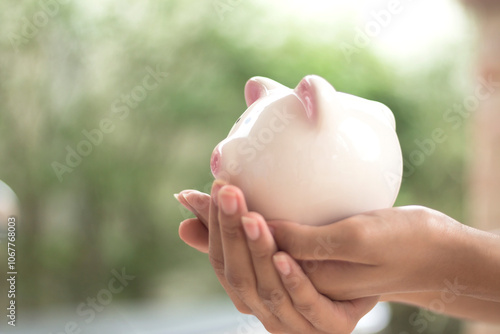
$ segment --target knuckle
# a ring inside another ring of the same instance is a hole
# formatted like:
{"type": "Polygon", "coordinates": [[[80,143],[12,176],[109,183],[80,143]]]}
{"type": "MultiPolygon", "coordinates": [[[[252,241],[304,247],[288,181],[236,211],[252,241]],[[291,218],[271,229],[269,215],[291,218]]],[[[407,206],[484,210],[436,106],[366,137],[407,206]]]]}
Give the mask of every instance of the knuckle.
{"type": "Polygon", "coordinates": [[[278,319],[283,319],[286,314],[284,306],[285,306],[285,301],[286,297],[283,291],[279,290],[275,290],[269,295],[265,298],[262,298],[262,302],[266,307],[271,314],[273,316],[278,319]]]}
{"type": "Polygon", "coordinates": [[[251,287],[251,281],[247,277],[237,274],[233,272],[226,272],[225,275],[226,280],[230,287],[237,293],[241,295],[247,293],[249,288],[251,287]]]}
{"type": "Polygon", "coordinates": [[[369,237],[368,229],[366,224],[363,224],[363,221],[359,219],[352,219],[350,223],[346,226],[345,231],[345,235],[347,241],[348,239],[351,243],[358,244],[363,244],[369,237]]]}
{"type": "Polygon", "coordinates": [[[209,258],[209,260],[215,272],[218,277],[224,276],[225,267],[224,262],[223,260],[219,258],[212,255],[210,255],[209,258]]]}
{"type": "Polygon", "coordinates": [[[258,296],[263,300],[266,301],[271,299],[272,290],[271,290],[267,288],[263,288],[262,286],[258,286],[257,291],[258,296]]]}
{"type": "Polygon", "coordinates": [[[229,240],[233,240],[242,239],[243,237],[243,232],[239,226],[235,226],[230,224],[221,224],[220,227],[223,237],[229,240]]]}
{"type": "Polygon", "coordinates": [[[309,321],[313,320],[317,320],[318,316],[318,312],[315,306],[319,304],[321,296],[318,292],[314,295],[310,295],[305,298],[301,298],[293,301],[293,305],[296,310],[300,313],[304,315],[309,321]]]}
{"type": "Polygon", "coordinates": [[[274,313],[280,305],[282,305],[285,299],[285,292],[280,289],[273,289],[258,287],[258,294],[259,296],[263,301],[273,312],[274,313]]]}
{"type": "Polygon", "coordinates": [[[252,256],[255,260],[260,261],[271,259],[272,255],[272,252],[268,249],[264,249],[260,247],[251,247],[251,252],[252,256]]]}
{"type": "Polygon", "coordinates": [[[305,316],[310,322],[315,323],[318,321],[318,315],[314,308],[313,304],[309,303],[295,303],[294,306],[297,311],[305,316]]]}
{"type": "MultiPolygon", "coordinates": [[[[302,287],[305,282],[304,278],[297,275],[291,275],[293,276],[286,277],[283,282],[284,285],[288,291],[292,293],[298,290],[302,287]]],[[[316,270],[310,272],[312,276],[316,270]]]]}

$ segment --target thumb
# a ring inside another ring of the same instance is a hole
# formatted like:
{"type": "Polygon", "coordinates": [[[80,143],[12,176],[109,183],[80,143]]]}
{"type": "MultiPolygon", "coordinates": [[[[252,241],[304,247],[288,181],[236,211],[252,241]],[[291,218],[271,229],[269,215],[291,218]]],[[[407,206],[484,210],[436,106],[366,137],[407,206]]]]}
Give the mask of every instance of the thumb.
{"type": "Polygon", "coordinates": [[[195,218],[191,218],[184,221],[180,223],[179,230],[179,235],[182,240],[188,245],[203,253],[208,253],[209,247],[209,234],[208,230],[205,226],[199,219],[195,218]]]}
{"type": "Polygon", "coordinates": [[[352,262],[359,262],[362,258],[360,260],[359,250],[363,248],[363,242],[357,237],[364,230],[358,228],[361,226],[351,219],[346,219],[329,225],[317,226],[304,225],[287,221],[269,221],[268,224],[272,232],[277,245],[279,249],[288,253],[294,258],[298,260],[336,260],[352,262]]]}

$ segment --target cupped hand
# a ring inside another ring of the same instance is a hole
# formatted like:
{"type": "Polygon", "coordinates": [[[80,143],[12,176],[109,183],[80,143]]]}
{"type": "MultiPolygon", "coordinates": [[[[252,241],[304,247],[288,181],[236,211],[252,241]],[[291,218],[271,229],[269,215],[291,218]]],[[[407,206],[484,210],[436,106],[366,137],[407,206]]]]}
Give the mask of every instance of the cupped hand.
{"type": "Polygon", "coordinates": [[[365,296],[426,291],[442,291],[456,296],[465,295],[494,300],[499,296],[498,284],[492,279],[492,273],[498,273],[500,266],[493,265],[492,254],[500,249],[498,239],[494,239],[491,234],[470,228],[437,211],[417,206],[384,209],[354,216],[326,226],[307,226],[284,221],[273,221],[268,224],[275,230],[274,237],[279,249],[288,253],[301,264],[307,275],[321,293],[337,300],[348,300],[365,296]]]}
{"type": "Polygon", "coordinates": [[[207,195],[192,191],[179,194],[179,201],[194,212],[198,217],[182,222],[179,231],[181,238],[190,245],[201,251],[208,250],[211,263],[219,280],[240,312],[255,314],[268,330],[273,333],[350,333],[360,318],[370,310],[378,302],[378,297],[371,297],[339,302],[330,300],[318,292],[296,262],[288,255],[282,252],[277,252],[277,247],[265,220],[258,213],[248,212],[243,195],[239,189],[216,181],[212,189],[212,201],[207,195]],[[209,202],[208,212],[205,203],[209,202]]]}

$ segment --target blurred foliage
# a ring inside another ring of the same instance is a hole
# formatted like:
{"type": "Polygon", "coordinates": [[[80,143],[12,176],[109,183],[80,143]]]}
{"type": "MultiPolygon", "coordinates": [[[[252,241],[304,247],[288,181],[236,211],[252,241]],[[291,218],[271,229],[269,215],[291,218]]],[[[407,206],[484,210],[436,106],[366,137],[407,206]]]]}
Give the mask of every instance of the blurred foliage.
{"type": "MultiPolygon", "coordinates": [[[[33,308],[61,304],[76,304],[99,291],[111,277],[111,270],[123,268],[137,278],[116,299],[196,298],[222,292],[205,257],[183,244],[176,235],[179,222],[190,216],[174,199],[172,194],[188,187],[208,191],[212,178],[209,171],[209,160],[213,147],[224,137],[234,121],[245,109],[243,90],[246,80],[255,75],[267,76],[293,88],[304,75],[313,73],[323,76],[339,90],[383,102],[394,111],[406,163],[406,173],[397,205],[420,204],[435,208],[463,221],[464,161],[465,132],[463,126],[456,130],[442,119],[444,112],[461,100],[464,90],[459,73],[464,47],[445,46],[442,53],[434,53],[430,67],[410,63],[404,71],[375,55],[369,48],[363,49],[348,62],[335,41],[353,39],[346,32],[332,33],[331,42],[320,41],[300,32],[305,28],[293,22],[283,26],[261,7],[244,1],[221,18],[211,2],[170,0],[159,2],[106,1],[74,2],[57,5],[58,11],[30,37],[16,45],[14,34],[22,35],[26,25],[23,16],[31,22],[42,9],[39,1],[5,2],[0,3],[0,25],[4,36],[0,42],[0,156],[1,160],[0,177],[18,193],[22,212],[19,241],[20,305],[33,308]],[[59,180],[52,165],[55,161],[66,165],[67,146],[74,150],[86,138],[82,132],[98,129],[102,120],[108,118],[114,126],[79,164],[59,180]],[[151,69],[169,74],[126,115],[116,112],[116,100],[134,92],[151,69]],[[435,128],[442,128],[448,138],[417,165],[410,160],[410,153],[420,149],[415,140],[428,140],[435,128]]],[[[400,308],[392,328],[395,334],[408,328],[408,315],[415,310],[400,308]]],[[[436,333],[431,326],[422,333],[436,333]]],[[[449,332],[456,333],[456,324],[449,332]]]]}

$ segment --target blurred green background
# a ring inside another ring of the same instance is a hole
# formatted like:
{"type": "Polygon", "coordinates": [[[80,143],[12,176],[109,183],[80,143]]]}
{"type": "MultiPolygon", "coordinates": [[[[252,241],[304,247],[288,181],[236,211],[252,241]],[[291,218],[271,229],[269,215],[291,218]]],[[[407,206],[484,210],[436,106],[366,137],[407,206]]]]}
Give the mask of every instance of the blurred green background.
{"type": "MultiPolygon", "coordinates": [[[[427,59],[402,65],[381,56],[370,47],[360,48],[348,60],[340,47],[341,42],[353,43],[353,25],[348,18],[340,22],[299,21],[258,1],[167,1],[60,1],[4,1],[0,3],[0,25],[3,37],[0,42],[0,176],[18,195],[21,213],[18,228],[19,308],[34,311],[78,303],[99,291],[112,276],[111,270],[123,268],[136,279],[115,299],[126,302],[194,300],[223,295],[205,256],[184,245],[177,235],[179,222],[192,216],[176,202],[172,194],[191,187],[207,192],[213,180],[208,167],[211,151],[245,109],[243,94],[244,83],[252,76],[267,76],[293,88],[307,74],[320,74],[339,90],[382,102],[393,110],[405,160],[405,176],[397,205],[420,204],[435,208],[461,221],[466,217],[463,206],[464,180],[466,153],[466,127],[444,121],[443,114],[462,100],[468,88],[468,64],[470,44],[459,35],[437,49],[429,50],[427,59]],[[414,141],[428,139],[436,128],[442,128],[447,138],[431,152],[413,153],[422,150],[414,141]],[[67,154],[79,147],[88,155],[72,159],[73,167],[67,165],[67,154]],[[145,90],[143,80],[151,72],[157,73],[158,83],[145,90]],[[87,132],[93,133],[95,142],[89,147],[82,143],[87,132]],[[107,133],[96,134],[105,119],[107,133]]],[[[388,333],[413,332],[408,319],[414,308],[394,307],[395,316],[388,333]]],[[[460,323],[440,317],[419,333],[457,333],[460,323]]]]}

